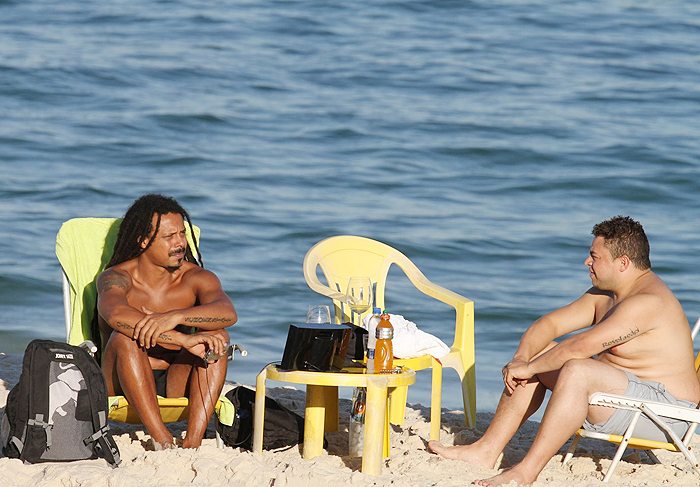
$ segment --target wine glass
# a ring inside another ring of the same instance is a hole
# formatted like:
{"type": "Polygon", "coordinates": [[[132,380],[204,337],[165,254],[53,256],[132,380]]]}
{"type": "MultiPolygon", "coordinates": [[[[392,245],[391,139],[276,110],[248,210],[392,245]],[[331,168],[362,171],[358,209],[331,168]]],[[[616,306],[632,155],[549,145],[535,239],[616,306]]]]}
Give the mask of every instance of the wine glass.
{"type": "Polygon", "coordinates": [[[307,323],[324,324],[328,324],[331,322],[330,315],[330,310],[328,305],[310,305],[308,309],[307,318],[307,323]]]}
{"type": "Polygon", "coordinates": [[[372,306],[373,302],[373,288],[371,280],[367,277],[353,277],[349,279],[346,292],[346,302],[353,313],[357,314],[358,317],[372,306]]]}

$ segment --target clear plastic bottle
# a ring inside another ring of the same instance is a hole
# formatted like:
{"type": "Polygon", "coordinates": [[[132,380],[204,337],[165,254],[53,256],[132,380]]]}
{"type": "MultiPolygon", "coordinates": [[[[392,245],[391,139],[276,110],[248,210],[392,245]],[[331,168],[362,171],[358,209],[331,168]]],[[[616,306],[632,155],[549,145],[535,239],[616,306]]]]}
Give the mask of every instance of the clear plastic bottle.
{"type": "Polygon", "coordinates": [[[367,357],[367,373],[370,374],[374,373],[375,366],[374,355],[375,357],[376,337],[376,327],[380,320],[381,308],[375,307],[371,318],[369,319],[367,328],[368,330],[367,357]]]}
{"type": "Polygon", "coordinates": [[[364,422],[366,402],[366,388],[356,388],[353,395],[352,408],[349,421],[349,456],[354,457],[360,457],[363,453],[364,431],[364,422]]]}
{"type": "Polygon", "coordinates": [[[393,370],[393,346],[392,342],[394,329],[389,320],[390,316],[385,309],[376,328],[376,342],[374,358],[374,365],[376,373],[385,373],[393,370]]]}

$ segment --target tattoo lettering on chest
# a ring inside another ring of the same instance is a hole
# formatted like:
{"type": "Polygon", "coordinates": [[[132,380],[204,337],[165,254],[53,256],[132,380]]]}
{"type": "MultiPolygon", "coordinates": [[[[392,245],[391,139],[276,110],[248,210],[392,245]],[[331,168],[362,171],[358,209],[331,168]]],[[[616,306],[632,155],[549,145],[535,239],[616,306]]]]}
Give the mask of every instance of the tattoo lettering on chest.
{"type": "Polygon", "coordinates": [[[631,332],[624,336],[621,336],[611,341],[607,342],[605,342],[602,344],[604,348],[607,348],[623,342],[635,336],[640,333],[639,328],[638,328],[629,331],[631,332]]]}
{"type": "Polygon", "coordinates": [[[206,317],[187,317],[183,320],[187,323],[226,323],[232,321],[230,318],[206,317]]]}

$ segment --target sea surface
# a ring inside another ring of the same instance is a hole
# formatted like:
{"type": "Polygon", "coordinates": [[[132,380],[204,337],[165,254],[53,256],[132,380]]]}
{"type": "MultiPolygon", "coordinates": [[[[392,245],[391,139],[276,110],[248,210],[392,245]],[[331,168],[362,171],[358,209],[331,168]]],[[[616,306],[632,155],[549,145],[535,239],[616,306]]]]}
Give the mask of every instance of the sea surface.
{"type": "MultiPolygon", "coordinates": [[[[231,333],[250,353],[230,364],[228,379],[251,385],[262,366],[281,358],[289,323],[304,321],[308,305],[327,303],[305,284],[301,265],[310,246],[331,235],[356,234],[380,240],[404,252],[432,281],[475,301],[478,410],[493,411],[502,387],[500,368],[510,359],[524,329],[539,316],[580,296],[591,284],[584,264],[594,223],[622,213],[641,221],[650,237],[652,267],[679,297],[691,324],[700,312],[700,2],[688,1],[385,0],[87,1],[0,0],[0,352],[21,354],[31,338],[64,339],[60,270],[54,251],[56,231],[64,220],[84,216],[121,216],[136,196],[155,191],[177,197],[203,232],[201,244],[205,266],[216,273],[241,316],[231,333]]],[[[390,271],[387,308],[450,343],[455,323],[452,309],[417,292],[398,269],[390,271]]],[[[445,370],[444,407],[461,408],[457,375],[445,370]]],[[[429,404],[430,375],[424,371],[409,391],[409,401],[429,404]]]]}

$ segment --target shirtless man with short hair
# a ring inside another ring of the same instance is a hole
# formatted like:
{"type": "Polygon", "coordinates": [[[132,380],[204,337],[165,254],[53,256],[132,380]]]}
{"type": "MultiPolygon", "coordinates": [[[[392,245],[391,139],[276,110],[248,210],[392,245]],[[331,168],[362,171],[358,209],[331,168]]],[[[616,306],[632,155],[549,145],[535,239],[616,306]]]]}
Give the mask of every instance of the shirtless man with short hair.
{"type": "MultiPolygon", "coordinates": [[[[224,328],[237,322],[237,313],[230,298],[225,294],[217,277],[201,267],[201,256],[197,262],[186,238],[185,221],[191,226],[188,214],[174,199],[150,193],[137,199],[129,209],[121,223],[113,257],[98,278],[98,308],[100,329],[106,344],[103,348],[102,365],[110,395],[124,395],[135,408],[158,448],[173,448],[173,437],[161,420],[156,394],[171,397],[188,396],[190,409],[186,436],[182,443],[183,447],[199,447],[226,377],[227,363],[225,359],[205,363],[204,358],[207,351],[223,354],[230,338],[224,328]],[[158,390],[156,377],[162,381],[158,390]]],[[[199,253],[195,240],[195,251],[199,253]]]]}
{"type": "MultiPolygon", "coordinates": [[[[588,267],[593,286],[579,299],[538,319],[526,330],[512,359],[503,369],[505,388],[491,424],[483,436],[473,444],[446,447],[435,441],[429,442],[429,448],[442,456],[493,469],[498,457],[522,423],[541,406],[547,388],[553,391],[532,447],[520,463],[492,478],[475,481],[476,485],[493,486],[507,484],[514,480],[519,486],[534,483],[544,466],[582,425],[588,429],[622,435],[632,417],[630,412],[588,405],[588,397],[596,392],[624,394],[686,405],[696,405],[700,399],[700,384],[694,369],[694,355],[688,322],[680,304],[666,284],[651,271],[648,242],[641,225],[630,218],[619,216],[600,223],[593,228],[594,240],[584,264],[588,267]],[[589,328],[557,343],[552,340],[585,328],[589,328]],[[666,388],[659,390],[654,383],[660,383],[666,388]]],[[[662,439],[664,434],[643,415],[635,431],[643,431],[651,439],[662,439]]],[[[688,426],[682,422],[674,425],[681,437],[688,426]]]]}

